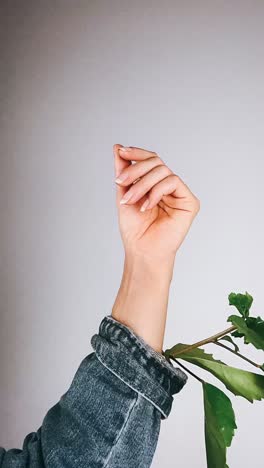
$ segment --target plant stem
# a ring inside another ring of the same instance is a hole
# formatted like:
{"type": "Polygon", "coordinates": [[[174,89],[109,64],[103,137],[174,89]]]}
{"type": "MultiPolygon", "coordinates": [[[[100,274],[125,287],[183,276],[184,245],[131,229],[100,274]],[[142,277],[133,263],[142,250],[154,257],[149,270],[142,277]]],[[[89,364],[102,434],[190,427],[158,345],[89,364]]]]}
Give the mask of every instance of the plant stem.
{"type": "MultiPolygon", "coordinates": [[[[191,345],[176,353],[175,354],[173,357],[177,357],[181,354],[188,352],[193,349],[197,348],[206,344],[214,342],[214,341],[223,336],[233,331],[238,327],[234,326],[231,326],[231,327],[210,337],[195,343],[191,345]]],[[[170,357],[172,356],[171,354],[170,357]]]]}
{"type": "Polygon", "coordinates": [[[168,358],[172,360],[175,362],[187,372],[191,375],[201,383],[203,384],[204,382],[204,380],[199,377],[191,371],[185,366],[173,357],[168,358]]]}
{"type": "Polygon", "coordinates": [[[261,365],[254,362],[245,356],[240,353],[233,350],[227,346],[215,340],[213,343],[227,350],[244,360],[256,367],[262,370],[262,366],[261,365]]]}

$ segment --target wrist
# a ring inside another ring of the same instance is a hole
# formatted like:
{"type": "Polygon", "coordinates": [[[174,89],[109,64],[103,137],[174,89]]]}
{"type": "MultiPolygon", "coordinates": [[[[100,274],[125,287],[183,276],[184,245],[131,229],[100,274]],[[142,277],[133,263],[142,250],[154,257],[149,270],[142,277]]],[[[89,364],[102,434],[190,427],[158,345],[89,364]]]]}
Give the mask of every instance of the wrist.
{"type": "Polygon", "coordinates": [[[123,277],[132,278],[136,279],[137,278],[147,283],[149,281],[154,286],[155,283],[167,285],[170,285],[173,277],[173,272],[175,260],[175,257],[164,258],[157,260],[156,256],[155,258],[146,254],[137,253],[129,251],[131,252],[125,252],[125,257],[123,273],[123,277]]]}
{"type": "Polygon", "coordinates": [[[123,274],[121,284],[114,304],[112,310],[112,316],[116,319],[130,328],[147,343],[158,352],[162,351],[166,320],[169,291],[173,270],[174,259],[171,259],[159,265],[151,259],[145,256],[133,255],[126,253],[123,274]]]}

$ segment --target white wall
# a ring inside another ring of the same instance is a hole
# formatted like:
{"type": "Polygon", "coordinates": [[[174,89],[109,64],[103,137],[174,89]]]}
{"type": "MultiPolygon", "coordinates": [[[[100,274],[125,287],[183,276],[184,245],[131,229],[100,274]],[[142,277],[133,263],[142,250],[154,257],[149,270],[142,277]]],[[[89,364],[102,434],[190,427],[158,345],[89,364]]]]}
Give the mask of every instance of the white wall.
{"type": "MultiPolygon", "coordinates": [[[[0,442],[7,447],[20,447],[26,433],[37,430],[46,412],[67,389],[82,358],[91,351],[90,339],[104,316],[110,313],[121,277],[123,253],[118,231],[115,208],[112,145],[116,143],[142,147],[157,151],[173,170],[185,180],[201,200],[201,211],[178,257],[171,291],[165,348],[179,341],[195,341],[223,328],[228,314],[227,296],[230,291],[248,291],[255,296],[254,312],[263,315],[263,240],[264,236],[263,207],[264,90],[263,83],[264,3],[256,0],[240,1],[108,1],[58,1],[1,1],[1,148],[0,171],[1,196],[0,293],[0,359],[1,371],[0,442]]],[[[171,416],[163,423],[153,468],[205,468],[201,387],[190,377],[187,386],[175,399],[171,416]]],[[[229,468],[263,468],[263,403],[257,402],[252,405],[241,398],[233,398],[239,428],[229,453],[229,468]]],[[[252,357],[263,362],[263,352],[252,351],[252,357]]],[[[217,350],[216,355],[226,361],[227,355],[217,350]]],[[[234,357],[229,363],[241,365],[234,357]]]]}

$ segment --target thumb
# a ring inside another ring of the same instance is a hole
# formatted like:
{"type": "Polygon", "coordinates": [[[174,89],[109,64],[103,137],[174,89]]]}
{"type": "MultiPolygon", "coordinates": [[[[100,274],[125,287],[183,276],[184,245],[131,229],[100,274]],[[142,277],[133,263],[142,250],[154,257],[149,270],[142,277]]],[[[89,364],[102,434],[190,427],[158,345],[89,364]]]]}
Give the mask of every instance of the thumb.
{"type": "MultiPolygon", "coordinates": [[[[123,159],[120,155],[119,147],[120,148],[124,146],[120,144],[116,144],[114,145],[113,146],[114,162],[115,172],[115,178],[117,178],[123,170],[131,165],[131,161],[123,159]]],[[[116,187],[117,193],[116,191],[117,198],[117,202],[119,202],[127,190],[127,187],[123,187],[117,184],[116,183],[116,187]]]]}

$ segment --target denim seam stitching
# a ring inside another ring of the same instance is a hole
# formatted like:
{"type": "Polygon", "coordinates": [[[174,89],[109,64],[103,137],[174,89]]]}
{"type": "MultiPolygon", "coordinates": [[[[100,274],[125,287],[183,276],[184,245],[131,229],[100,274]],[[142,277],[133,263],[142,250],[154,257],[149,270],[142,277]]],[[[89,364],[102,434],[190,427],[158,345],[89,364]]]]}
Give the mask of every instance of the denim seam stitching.
{"type": "Polygon", "coordinates": [[[117,377],[124,383],[127,385],[134,391],[140,395],[152,404],[155,408],[159,410],[166,419],[168,416],[158,405],[145,395],[143,393],[136,389],[129,383],[124,380],[116,373],[103,362],[100,357],[96,354],[96,356],[101,363],[111,372],[117,377]]]}
{"type": "Polygon", "coordinates": [[[121,437],[123,432],[127,425],[131,414],[136,404],[138,399],[138,395],[135,396],[137,397],[134,397],[128,410],[128,412],[123,424],[120,430],[108,455],[104,465],[103,464],[103,468],[107,468],[108,465],[109,467],[109,463],[114,450],[118,443],[121,437]]]}
{"type": "MultiPolygon", "coordinates": [[[[171,398],[171,395],[161,383],[157,381],[155,384],[161,391],[165,393],[168,398],[171,398]]],[[[177,379],[181,380],[181,377],[176,375],[174,375],[174,378],[179,378],[177,379]]],[[[96,355],[98,355],[99,354],[96,348],[94,348],[96,351],[96,355]]],[[[149,377],[152,379],[153,379],[153,375],[152,377],[149,373],[148,376],[149,377]]],[[[145,367],[144,368],[147,372],[147,367],[145,367]]],[[[167,376],[168,379],[171,377],[167,376]]],[[[137,362],[139,365],[141,364],[137,362]]],[[[102,337],[105,339],[107,338],[102,337]]],[[[121,377],[120,378],[122,381],[121,377]]],[[[116,373],[115,375],[117,375],[116,373]]]]}
{"type": "MultiPolygon", "coordinates": [[[[171,395],[162,384],[158,381],[156,382],[155,383],[156,387],[161,390],[162,394],[164,392],[168,398],[171,398],[171,395]]],[[[151,380],[153,377],[153,376],[149,374],[148,373],[148,376],[151,380]]],[[[143,368],[146,370],[147,373],[147,366],[143,368]]],[[[140,365],[140,364],[137,360],[137,364],[140,365]]]]}

